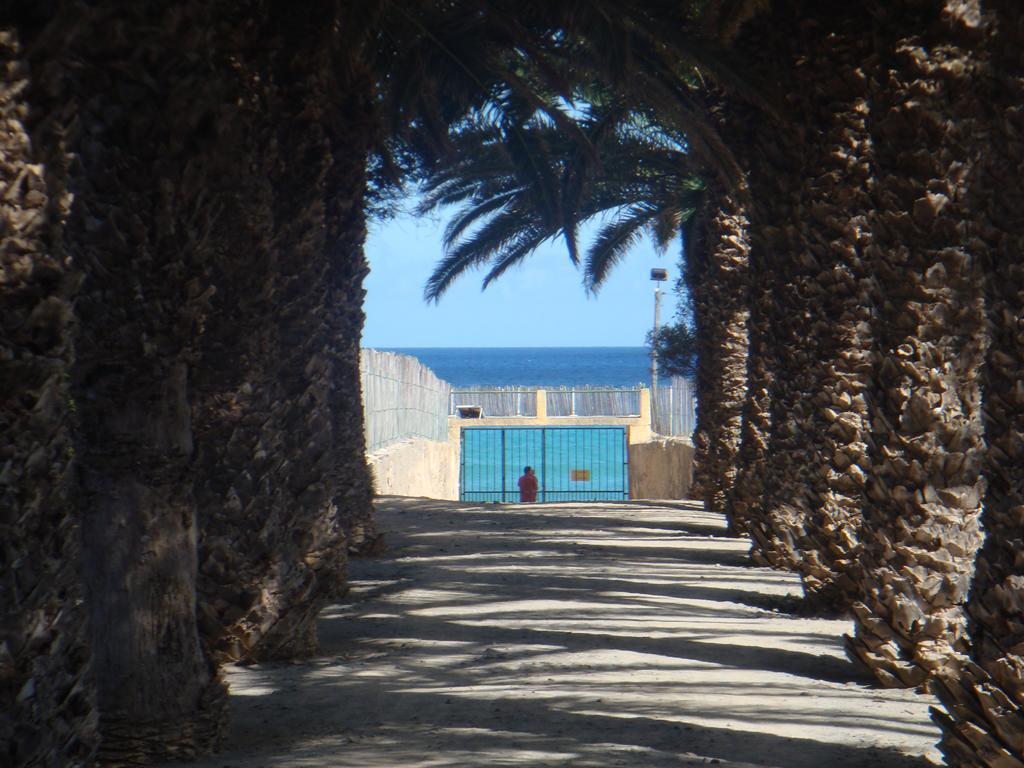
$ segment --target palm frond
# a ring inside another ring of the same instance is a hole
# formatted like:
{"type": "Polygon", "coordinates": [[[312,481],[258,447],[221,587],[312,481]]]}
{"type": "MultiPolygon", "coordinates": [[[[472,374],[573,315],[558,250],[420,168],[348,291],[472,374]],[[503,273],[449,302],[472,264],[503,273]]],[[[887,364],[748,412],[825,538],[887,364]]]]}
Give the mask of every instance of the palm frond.
{"type": "Polygon", "coordinates": [[[482,220],[507,206],[520,193],[520,189],[513,189],[500,194],[484,198],[481,202],[461,210],[447,223],[443,236],[443,241],[446,248],[454,245],[464,233],[468,229],[482,220]]]}
{"type": "Polygon", "coordinates": [[[484,278],[481,289],[486,289],[491,283],[502,275],[510,268],[521,263],[524,259],[544,244],[551,236],[549,232],[541,227],[528,227],[522,233],[521,238],[502,251],[499,257],[494,261],[490,270],[484,278]]]}
{"type": "Polygon", "coordinates": [[[615,219],[600,230],[589,250],[585,267],[585,286],[592,292],[596,292],[607,276],[612,268],[639,240],[644,230],[658,213],[658,208],[648,203],[641,202],[633,205],[620,213],[615,219]]]}

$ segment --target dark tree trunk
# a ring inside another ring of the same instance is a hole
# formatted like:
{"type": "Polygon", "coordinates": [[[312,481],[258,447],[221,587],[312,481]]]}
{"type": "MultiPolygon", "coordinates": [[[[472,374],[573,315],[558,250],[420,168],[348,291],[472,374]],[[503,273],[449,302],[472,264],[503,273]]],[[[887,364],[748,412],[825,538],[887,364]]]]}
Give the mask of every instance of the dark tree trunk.
{"type": "Polygon", "coordinates": [[[739,533],[751,535],[751,528],[763,519],[768,445],[771,432],[771,394],[774,388],[773,367],[770,363],[770,322],[772,298],[766,286],[770,279],[764,274],[764,260],[758,255],[760,238],[756,232],[751,237],[753,246],[750,270],[751,296],[748,330],[747,395],[742,407],[740,443],[737,454],[737,474],[732,490],[727,500],[727,515],[733,528],[739,533]]]}
{"type": "MultiPolygon", "coordinates": [[[[198,485],[202,512],[201,612],[204,635],[221,658],[245,660],[304,657],[316,652],[315,618],[325,602],[343,591],[346,561],[345,516],[355,509],[351,488],[367,487],[359,390],[358,346],[362,319],[360,282],[366,270],[361,248],[364,232],[361,206],[367,150],[373,127],[368,114],[369,83],[366,79],[334,81],[335,73],[352,67],[331,67],[332,55],[351,55],[351,51],[335,51],[330,5],[324,2],[297,12],[278,3],[270,29],[258,35],[267,45],[249,48],[245,38],[230,42],[237,63],[239,104],[222,124],[223,171],[241,167],[241,176],[229,177],[229,204],[220,233],[214,270],[216,312],[208,323],[197,380],[201,395],[197,413],[201,471],[198,485]]],[[[364,530],[371,522],[368,490],[360,514],[364,530]]]]}
{"type": "Polygon", "coordinates": [[[60,766],[90,763],[98,745],[96,703],[87,622],[78,575],[81,560],[80,533],[71,498],[74,491],[72,435],[75,405],[67,388],[74,355],[71,330],[77,277],[71,269],[63,245],[63,228],[70,202],[67,188],[69,171],[64,136],[67,126],[59,68],[52,62],[26,60],[26,48],[60,54],[33,36],[39,29],[26,17],[21,28],[0,28],[0,213],[0,550],[0,764],[12,766],[60,766]]]}
{"type": "Polygon", "coordinates": [[[208,65],[210,21],[193,5],[154,6],[107,1],[65,13],[86,18],[77,37],[63,40],[76,59],[68,92],[74,95],[80,130],[68,241],[74,259],[86,275],[76,303],[81,326],[72,391],[82,425],[77,445],[81,481],[80,508],[84,547],[83,580],[91,619],[102,741],[99,759],[109,764],[136,764],[159,758],[188,757],[215,747],[221,739],[226,719],[226,692],[199,641],[196,623],[196,526],[191,469],[193,449],[189,402],[189,365],[206,308],[204,287],[195,275],[209,227],[203,149],[214,117],[215,85],[208,65]]]}
{"type": "Polygon", "coordinates": [[[1024,10],[1015,2],[995,3],[993,79],[985,94],[994,104],[983,192],[972,201],[984,218],[978,233],[988,255],[986,289],[987,312],[992,338],[983,378],[985,427],[988,449],[985,465],[987,488],[982,519],[986,537],[976,563],[976,570],[967,607],[974,664],[966,665],[959,675],[937,680],[935,688],[947,712],[932,711],[943,732],[942,748],[949,766],[996,768],[1024,765],[1024,578],[1024,380],[1024,215],[1024,196],[1021,185],[1024,160],[1024,10]]]}
{"type": "Polygon", "coordinates": [[[220,661],[252,660],[253,650],[281,609],[273,582],[275,543],[285,536],[280,520],[285,513],[286,496],[279,468],[285,461],[271,415],[279,400],[276,379],[280,342],[274,320],[277,254],[273,247],[275,235],[273,173],[282,163],[269,113],[271,37],[250,27],[227,29],[221,42],[223,58],[236,62],[229,95],[217,120],[216,151],[211,168],[212,191],[221,206],[211,238],[210,286],[214,289],[195,367],[193,409],[197,451],[196,497],[200,532],[198,594],[199,627],[204,641],[220,661]],[[250,38],[262,39],[262,45],[254,45],[250,38]]]}
{"type": "MultiPolygon", "coordinates": [[[[748,405],[748,421],[764,425],[747,436],[755,455],[763,456],[765,482],[756,483],[763,498],[749,529],[755,540],[754,559],[800,572],[808,599],[842,607],[856,597],[856,581],[849,575],[858,555],[867,446],[865,441],[870,307],[862,251],[869,241],[865,216],[871,205],[865,183],[870,170],[870,141],[866,134],[868,105],[865,69],[871,66],[872,29],[862,13],[779,4],[770,22],[773,29],[789,29],[782,44],[776,42],[768,68],[777,73],[788,96],[786,116],[798,127],[789,140],[793,151],[786,162],[755,163],[751,184],[761,184],[765,226],[757,230],[755,253],[764,255],[758,273],[771,286],[755,316],[762,330],[757,346],[770,345],[770,354],[758,353],[770,366],[772,412],[766,416],[755,401],[748,405]],[[771,178],[785,179],[785,189],[770,190],[771,178]]],[[[744,478],[744,501],[750,505],[749,479],[744,478]]],[[[762,151],[754,157],[771,158],[762,151]]]]}
{"type": "MultiPolygon", "coordinates": [[[[694,487],[690,494],[703,500],[707,511],[723,513],[736,476],[736,456],[739,446],[743,403],[746,393],[749,246],[748,235],[749,218],[737,198],[711,186],[707,196],[707,204],[702,216],[703,231],[694,247],[688,247],[688,284],[693,300],[698,350],[697,388],[698,422],[695,432],[694,487]]],[[[737,532],[730,521],[730,532],[737,532]]]]}
{"type": "MultiPolygon", "coordinates": [[[[332,71],[347,74],[332,84],[331,91],[339,95],[333,102],[328,121],[331,126],[330,145],[333,160],[326,179],[326,255],[330,268],[330,312],[328,316],[334,363],[331,394],[331,407],[334,445],[335,501],[349,549],[354,555],[373,551],[381,542],[374,517],[372,479],[367,463],[360,365],[361,336],[364,320],[363,306],[365,295],[363,281],[369,270],[363,249],[366,233],[363,193],[366,187],[366,159],[374,129],[369,76],[351,61],[344,61],[332,71]]],[[[337,55],[344,57],[349,53],[343,48],[337,55]]]]}
{"type": "Polygon", "coordinates": [[[273,321],[277,327],[279,348],[274,373],[277,395],[269,425],[276,440],[275,461],[283,494],[281,516],[265,529],[274,550],[267,577],[277,611],[253,655],[259,659],[297,658],[312,655],[317,649],[315,619],[326,600],[338,593],[338,580],[343,580],[345,564],[344,542],[334,501],[335,485],[331,400],[334,374],[330,323],[330,266],[324,256],[326,216],[325,184],[331,161],[329,143],[323,120],[333,14],[329,1],[304,5],[302,12],[280,6],[276,19],[280,27],[282,44],[274,68],[274,92],[270,95],[282,165],[273,171],[275,276],[273,321]]]}
{"type": "Polygon", "coordinates": [[[953,663],[952,655],[967,650],[963,607],[981,537],[979,523],[984,482],[980,474],[984,452],[979,376],[987,344],[983,298],[983,248],[972,234],[972,201],[987,146],[982,84],[986,70],[980,32],[967,4],[951,3],[947,10],[935,2],[914,8],[879,6],[882,41],[891,54],[871,91],[871,132],[877,164],[872,181],[871,243],[866,250],[874,286],[872,386],[868,393],[871,423],[871,468],[865,505],[864,550],[861,558],[863,602],[854,605],[856,635],[847,641],[848,651],[885,685],[914,686],[953,663]]]}

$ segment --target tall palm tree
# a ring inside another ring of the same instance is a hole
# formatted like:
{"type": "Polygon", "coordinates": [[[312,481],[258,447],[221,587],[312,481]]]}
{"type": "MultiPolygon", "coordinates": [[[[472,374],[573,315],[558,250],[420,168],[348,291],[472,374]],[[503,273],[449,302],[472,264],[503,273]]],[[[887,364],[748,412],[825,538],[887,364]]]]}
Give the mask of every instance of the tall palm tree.
{"type": "Polygon", "coordinates": [[[601,100],[579,119],[581,132],[590,142],[590,153],[579,148],[573,137],[542,120],[523,120],[511,125],[478,124],[461,134],[456,160],[434,171],[427,181],[423,211],[462,202],[446,231],[447,252],[427,283],[426,298],[437,300],[450,283],[475,265],[490,264],[483,287],[557,235],[564,234],[572,261],[577,264],[576,222],[605,218],[585,259],[584,282],[594,290],[643,231],[649,231],[661,248],[686,225],[689,229],[683,261],[695,311],[698,350],[697,383],[700,416],[695,435],[696,453],[693,491],[711,511],[723,511],[734,478],[746,379],[748,226],[742,195],[729,194],[722,182],[715,181],[710,199],[694,170],[695,163],[681,137],[612,102],[601,100]],[[525,172],[519,157],[507,146],[513,133],[522,132],[529,143],[544,150],[531,155],[525,172]],[[538,172],[535,156],[544,160],[538,172]],[[702,222],[693,225],[703,208],[702,222]]]}
{"type": "Polygon", "coordinates": [[[865,34],[866,21],[860,14],[806,9],[798,4],[779,3],[749,31],[742,31],[738,44],[783,81],[800,84],[789,89],[786,124],[773,123],[756,133],[745,156],[751,158],[751,183],[757,202],[757,224],[752,236],[757,292],[752,297],[750,381],[741,458],[744,463],[727,507],[754,539],[755,560],[800,572],[808,598],[844,605],[857,594],[850,573],[859,551],[860,508],[864,475],[854,459],[864,453],[866,348],[871,344],[863,323],[868,314],[861,249],[867,243],[863,218],[871,203],[859,188],[871,146],[865,135],[865,91],[855,69],[870,58],[870,35],[865,34]],[[791,27],[792,33],[780,39],[763,31],[791,27]],[[821,75],[833,66],[841,73],[822,82],[821,75]]]}
{"type": "Polygon", "coordinates": [[[189,369],[207,306],[201,276],[212,211],[205,198],[208,137],[222,94],[207,39],[214,21],[207,6],[195,3],[169,8],[106,2],[73,15],[58,14],[41,36],[61,49],[56,62],[43,58],[37,66],[54,69],[77,128],[66,139],[77,156],[72,187],[76,198],[69,212],[63,240],[83,278],[75,300],[77,335],[71,389],[80,423],[75,449],[79,483],[75,494],[83,544],[81,571],[89,614],[101,736],[100,760],[111,762],[143,762],[155,756],[185,757],[218,744],[226,723],[226,691],[198,636],[196,613],[197,527],[193,485],[189,369]]]}
{"type": "Polygon", "coordinates": [[[736,478],[736,455],[740,442],[743,406],[747,388],[747,374],[750,252],[748,207],[741,196],[730,194],[717,183],[712,185],[700,225],[702,229],[698,239],[686,254],[686,272],[688,288],[693,299],[698,362],[696,380],[698,419],[694,434],[695,455],[691,496],[702,499],[707,510],[726,514],[728,530],[735,534],[739,530],[727,511],[726,501],[736,478]]]}
{"type": "Polygon", "coordinates": [[[0,682],[0,733],[5,761],[26,765],[90,763],[97,747],[95,690],[92,676],[86,613],[77,571],[80,560],[80,527],[73,513],[75,404],[67,387],[74,360],[71,296],[75,279],[62,244],[61,222],[69,202],[69,169],[62,133],[68,128],[63,105],[34,78],[28,51],[37,41],[32,34],[15,28],[0,28],[0,68],[6,75],[0,83],[0,186],[4,191],[0,212],[0,307],[0,469],[0,553],[0,647],[4,648],[0,682]]]}
{"type": "Polygon", "coordinates": [[[875,207],[866,217],[873,241],[867,250],[873,300],[870,401],[870,469],[865,496],[863,549],[860,560],[861,601],[854,605],[856,635],[848,640],[850,655],[870,668],[883,684],[915,686],[929,675],[956,667],[955,655],[965,651],[967,636],[963,608],[981,537],[979,523],[984,485],[981,470],[985,450],[979,374],[988,342],[984,309],[984,246],[973,238],[982,218],[971,209],[989,150],[986,137],[984,87],[989,72],[985,47],[977,44],[989,19],[956,9],[924,6],[893,9],[878,37],[892,54],[871,81],[871,140],[875,148],[871,195],[875,207]]]}
{"type": "Polygon", "coordinates": [[[984,95],[992,101],[996,119],[988,137],[992,147],[987,159],[983,187],[971,201],[976,210],[988,212],[990,224],[977,232],[986,253],[986,312],[992,335],[982,381],[987,450],[984,468],[987,483],[982,521],[986,536],[979,554],[967,606],[973,662],[949,676],[936,680],[935,689],[946,711],[933,710],[933,717],[943,730],[942,752],[951,766],[1024,765],[1024,653],[1024,636],[1019,619],[1024,598],[1020,512],[1024,505],[1024,451],[1020,450],[1024,428],[1024,399],[1020,390],[1024,375],[1024,347],[1019,320],[1024,313],[1024,272],[1021,265],[1024,202],[1017,169],[1024,160],[1018,138],[1024,130],[1024,118],[1019,107],[1024,95],[1024,64],[1019,56],[1024,35],[1024,14],[1017,3],[994,3],[988,29],[992,51],[992,77],[984,95]]]}
{"type": "MultiPolygon", "coordinates": [[[[194,373],[197,403],[195,424],[200,471],[197,481],[200,523],[200,608],[204,638],[221,659],[249,661],[308,656],[316,650],[315,618],[324,603],[338,595],[345,575],[346,543],[337,497],[341,456],[361,450],[355,427],[335,438],[335,394],[347,371],[337,348],[358,338],[360,325],[340,327],[324,322],[336,313],[332,282],[333,270],[350,268],[344,259],[328,259],[326,179],[336,164],[364,168],[366,148],[334,157],[330,150],[331,124],[320,114],[334,84],[329,8],[323,4],[281,20],[271,16],[249,32],[263,42],[258,46],[242,36],[222,40],[222,54],[233,59],[232,93],[218,123],[220,152],[208,171],[223,204],[218,230],[212,235],[209,283],[215,288],[194,373]]],[[[351,482],[369,486],[365,467],[349,466],[351,482]]],[[[347,397],[358,401],[358,386],[347,397]]],[[[369,508],[368,495],[359,502],[369,508]]]]}

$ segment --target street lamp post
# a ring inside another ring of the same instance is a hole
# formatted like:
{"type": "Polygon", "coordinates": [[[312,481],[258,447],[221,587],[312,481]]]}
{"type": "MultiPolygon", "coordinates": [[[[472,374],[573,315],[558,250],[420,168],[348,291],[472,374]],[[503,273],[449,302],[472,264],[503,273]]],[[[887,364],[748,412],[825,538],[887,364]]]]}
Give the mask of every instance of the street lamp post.
{"type": "Polygon", "coordinates": [[[651,401],[657,402],[657,330],[660,325],[658,313],[662,305],[662,283],[669,279],[669,272],[665,269],[650,269],[650,278],[654,283],[654,332],[650,338],[650,391],[651,401]]]}

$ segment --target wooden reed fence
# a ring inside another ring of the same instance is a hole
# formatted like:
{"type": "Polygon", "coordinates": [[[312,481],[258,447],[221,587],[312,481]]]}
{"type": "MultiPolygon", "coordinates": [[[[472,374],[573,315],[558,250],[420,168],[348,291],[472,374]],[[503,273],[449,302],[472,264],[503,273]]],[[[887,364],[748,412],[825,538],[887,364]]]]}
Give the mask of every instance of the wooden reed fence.
{"type": "MultiPolygon", "coordinates": [[[[636,416],[640,414],[640,388],[578,387],[545,388],[547,415],[551,417],[567,417],[571,416],[588,417],[598,416],[619,417],[636,416]]],[[[480,408],[483,416],[496,418],[517,417],[535,417],[538,387],[498,387],[494,388],[453,388],[449,413],[454,416],[460,406],[475,406],[480,408]]]]}
{"type": "MultiPolygon", "coordinates": [[[[546,388],[546,404],[548,417],[624,417],[640,415],[640,387],[624,388],[584,387],[546,388]]],[[[536,387],[494,387],[490,388],[452,388],[448,413],[454,416],[458,407],[474,406],[480,408],[482,416],[495,418],[522,417],[536,417],[536,387]]],[[[691,381],[681,377],[673,377],[668,386],[659,386],[653,405],[652,428],[657,434],[690,436],[694,430],[696,419],[695,390],[691,381]]]]}
{"type": "Polygon", "coordinates": [[[669,386],[659,386],[652,408],[652,428],[655,433],[663,435],[691,436],[696,426],[696,394],[692,380],[681,377],[672,377],[669,386]]]}
{"type": "Polygon", "coordinates": [[[463,406],[480,407],[483,417],[536,417],[536,388],[508,387],[497,387],[495,388],[453,388],[450,397],[449,415],[455,415],[458,407],[463,406]]]}
{"type": "Polygon", "coordinates": [[[566,387],[547,390],[547,407],[548,415],[554,417],[576,416],[581,417],[596,417],[600,416],[617,417],[640,416],[641,388],[566,387]]]}
{"type": "Polygon", "coordinates": [[[367,451],[372,452],[405,439],[422,438],[445,442],[448,438],[447,420],[451,387],[413,357],[363,348],[360,359],[367,451]]]}

